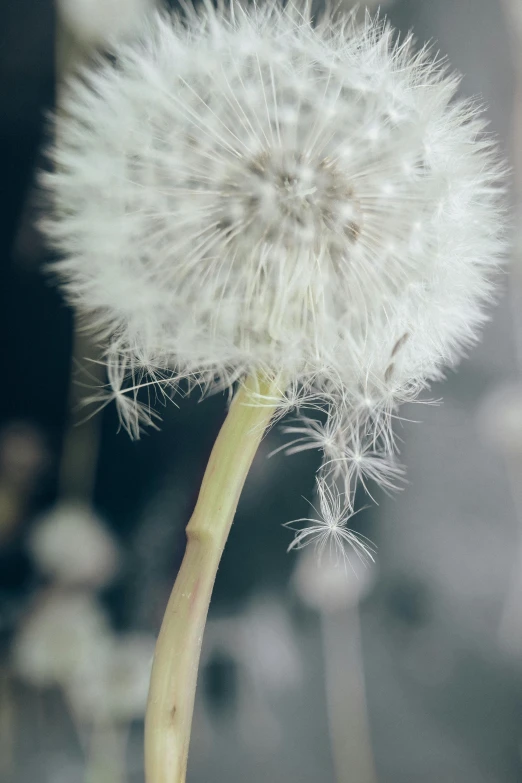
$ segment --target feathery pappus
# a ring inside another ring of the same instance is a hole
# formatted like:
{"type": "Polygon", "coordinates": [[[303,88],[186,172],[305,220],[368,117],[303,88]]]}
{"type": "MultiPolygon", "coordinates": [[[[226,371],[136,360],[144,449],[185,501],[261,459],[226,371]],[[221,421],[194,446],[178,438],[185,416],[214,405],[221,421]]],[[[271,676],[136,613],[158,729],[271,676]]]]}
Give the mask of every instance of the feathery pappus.
{"type": "Polygon", "coordinates": [[[263,373],[281,378],[281,409],[323,409],[327,423],[304,416],[290,451],[317,444],[325,454],[318,480],[323,500],[340,480],[348,507],[352,508],[356,479],[381,479],[387,487],[400,472],[393,462],[392,421],[398,404],[411,400],[475,341],[492,289],[491,276],[503,251],[502,169],[478,106],[456,97],[459,80],[425,48],[416,51],[411,35],[401,40],[385,20],[326,13],[317,19],[292,4],[243,5],[235,2],[186,9],[182,15],[152,14],[140,36],[113,44],[113,59],[90,66],[69,82],[63,101],[52,158],[55,168],[44,180],[54,204],[44,229],[62,258],[55,266],[69,299],[105,346],[112,391],[124,423],[134,436],[151,415],[136,398],[141,385],[154,384],[166,395],[184,379],[209,391],[230,387],[246,375],[263,373]]]}

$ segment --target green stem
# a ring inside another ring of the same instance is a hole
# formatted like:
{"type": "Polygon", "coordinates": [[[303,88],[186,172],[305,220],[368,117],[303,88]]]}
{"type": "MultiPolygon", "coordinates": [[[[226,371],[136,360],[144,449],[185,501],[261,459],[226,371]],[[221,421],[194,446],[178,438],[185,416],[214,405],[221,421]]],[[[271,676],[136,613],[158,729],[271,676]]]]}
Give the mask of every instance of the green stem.
{"type": "Polygon", "coordinates": [[[203,633],[216,574],[245,480],[260,442],[277,406],[270,404],[256,405],[252,397],[255,392],[270,400],[281,395],[276,382],[253,377],[248,380],[237,393],[211,453],[195,509],[186,530],[187,540],[186,552],[168,603],[155,651],[145,724],[145,766],[147,783],[184,783],[185,779],[198,669],[203,633]]]}

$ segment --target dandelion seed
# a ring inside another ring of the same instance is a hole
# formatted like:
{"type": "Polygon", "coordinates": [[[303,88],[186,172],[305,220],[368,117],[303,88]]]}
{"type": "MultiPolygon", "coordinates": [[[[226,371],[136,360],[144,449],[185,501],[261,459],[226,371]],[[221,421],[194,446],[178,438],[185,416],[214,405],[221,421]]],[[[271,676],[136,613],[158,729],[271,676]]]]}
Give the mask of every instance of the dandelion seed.
{"type": "Polygon", "coordinates": [[[403,478],[404,471],[385,450],[376,448],[374,441],[366,436],[360,427],[354,426],[353,421],[340,425],[339,429],[341,434],[337,436],[337,441],[341,444],[337,454],[326,455],[322,467],[324,472],[336,479],[342,477],[344,484],[346,497],[352,497],[358,484],[362,486],[366,493],[373,499],[367,482],[372,481],[388,492],[397,488],[397,482],[403,478]]]}
{"type": "Polygon", "coordinates": [[[359,558],[364,562],[374,560],[374,548],[371,542],[365,537],[347,527],[349,520],[355,515],[349,502],[343,503],[341,496],[324,477],[319,477],[316,482],[319,501],[319,509],[316,518],[303,518],[286,523],[286,527],[299,530],[287,550],[300,549],[311,543],[316,546],[319,557],[328,549],[329,555],[340,560],[344,559],[347,545],[353,549],[359,558]]]}

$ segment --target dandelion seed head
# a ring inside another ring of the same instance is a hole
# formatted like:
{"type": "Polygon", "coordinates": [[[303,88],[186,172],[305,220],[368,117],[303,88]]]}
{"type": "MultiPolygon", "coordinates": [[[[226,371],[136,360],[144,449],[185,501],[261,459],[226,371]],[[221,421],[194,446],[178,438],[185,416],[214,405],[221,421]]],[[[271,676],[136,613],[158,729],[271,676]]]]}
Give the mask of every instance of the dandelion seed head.
{"type": "Polygon", "coordinates": [[[475,341],[492,288],[491,275],[502,253],[502,170],[477,105],[455,98],[459,80],[425,48],[416,51],[411,37],[400,40],[388,24],[368,15],[360,24],[355,14],[311,17],[309,11],[274,2],[244,7],[232,0],[227,6],[186,9],[184,16],[152,14],[138,37],[114,44],[112,60],[86,68],[65,93],[52,156],[56,168],[43,179],[55,207],[43,226],[62,259],[55,265],[70,300],[106,345],[110,365],[125,369],[130,385],[114,370],[110,379],[123,423],[133,435],[149,417],[133,393],[148,373],[175,388],[180,379],[207,392],[229,388],[246,374],[263,372],[286,378],[291,391],[282,391],[282,408],[324,407],[336,438],[318,432],[314,439],[347,483],[371,463],[353,448],[355,436],[367,438],[373,452],[393,452],[392,421],[399,403],[412,399],[475,341]]]}
{"type": "Polygon", "coordinates": [[[296,11],[270,3],[264,8],[195,11],[184,18],[153,15],[141,38],[114,45],[115,62],[102,64],[71,83],[64,103],[54,155],[56,170],[46,179],[57,207],[46,229],[63,256],[58,268],[73,302],[109,340],[114,351],[138,366],[163,365],[186,375],[195,373],[219,379],[231,369],[263,365],[293,378],[327,371],[349,385],[371,373],[382,383],[387,372],[399,388],[406,382],[432,375],[442,360],[453,360],[483,317],[479,306],[489,291],[485,273],[499,257],[497,171],[476,109],[453,100],[457,84],[423,52],[415,54],[410,38],[398,43],[385,23],[368,20],[359,26],[352,15],[336,22],[327,16],[316,24],[296,11]],[[390,366],[393,347],[406,331],[408,338],[390,366]]]}

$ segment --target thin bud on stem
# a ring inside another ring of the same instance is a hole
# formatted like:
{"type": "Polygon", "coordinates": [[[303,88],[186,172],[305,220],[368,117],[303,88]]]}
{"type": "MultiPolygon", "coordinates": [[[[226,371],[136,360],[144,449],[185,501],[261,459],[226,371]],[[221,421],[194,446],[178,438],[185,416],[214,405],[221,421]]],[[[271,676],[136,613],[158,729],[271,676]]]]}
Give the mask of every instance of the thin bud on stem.
{"type": "Polygon", "coordinates": [[[165,614],[155,651],[145,724],[145,762],[147,783],[184,783],[185,779],[193,709],[202,639],[215,578],[243,486],[257,449],[276,407],[268,405],[252,405],[252,393],[268,399],[277,399],[278,382],[252,377],[238,391],[213,448],[193,514],[187,527],[187,548],[165,614]]]}

